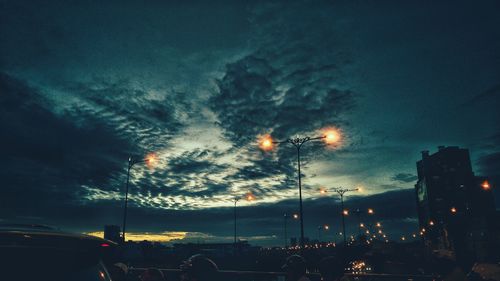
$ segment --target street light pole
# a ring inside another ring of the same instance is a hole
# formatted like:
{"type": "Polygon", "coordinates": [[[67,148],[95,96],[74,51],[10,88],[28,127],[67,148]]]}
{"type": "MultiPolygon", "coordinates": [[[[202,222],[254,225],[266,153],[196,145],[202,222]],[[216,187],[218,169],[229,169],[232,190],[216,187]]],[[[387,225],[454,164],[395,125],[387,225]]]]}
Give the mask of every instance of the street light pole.
{"type": "Polygon", "coordinates": [[[236,207],[237,203],[239,200],[240,199],[236,198],[234,200],[234,247],[236,247],[237,239],[237,220],[236,207]]]}
{"type": "Polygon", "coordinates": [[[287,248],[287,222],[288,216],[286,212],[284,215],[284,239],[285,251],[287,248]]]}
{"type": "Polygon", "coordinates": [[[361,235],[361,217],[360,219],[361,212],[359,208],[356,211],[357,216],[358,220],[358,239],[361,235]]]}
{"type": "Polygon", "coordinates": [[[149,155],[147,159],[137,160],[136,160],[131,157],[128,158],[127,176],[126,185],[125,197],[124,208],[123,220],[122,229],[122,239],[124,243],[126,241],[125,237],[126,233],[127,211],[128,207],[128,196],[129,190],[130,172],[132,168],[135,164],[148,162],[151,163],[154,159],[152,155],[149,155]]]}
{"type": "Polygon", "coordinates": [[[122,229],[122,239],[124,243],[126,241],[125,236],[126,230],[127,210],[128,202],[129,182],[130,175],[130,171],[133,165],[133,162],[131,157],[129,157],[128,162],[127,172],[126,187],[125,197],[124,208],[123,220],[122,229]]]}
{"type": "Polygon", "coordinates": [[[343,197],[345,193],[353,191],[357,191],[359,190],[358,188],[352,189],[346,189],[339,187],[341,188],[334,188],[333,190],[338,194],[339,194],[341,200],[341,204],[342,224],[343,235],[344,247],[348,244],[345,243],[347,242],[346,239],[345,220],[345,213],[344,206],[343,197]]]}
{"type": "Polygon", "coordinates": [[[307,137],[302,138],[298,137],[289,139],[285,141],[277,142],[272,143],[287,143],[291,144],[296,147],[297,151],[297,165],[298,177],[299,199],[299,206],[300,226],[300,235],[301,233],[300,241],[300,245],[301,249],[304,249],[304,238],[303,205],[302,195],[301,178],[301,171],[300,154],[300,150],[303,144],[309,141],[323,139],[327,138],[327,136],[323,136],[319,137],[313,137],[315,138],[307,137]]]}
{"type": "Polygon", "coordinates": [[[297,137],[288,139],[284,141],[272,141],[271,136],[267,135],[261,138],[260,145],[261,149],[266,150],[270,150],[273,148],[273,144],[278,144],[287,143],[291,144],[296,148],[297,152],[297,165],[298,177],[299,199],[300,225],[301,234],[300,241],[300,246],[302,251],[304,248],[304,240],[303,205],[302,198],[301,175],[300,154],[300,150],[303,144],[310,141],[324,139],[327,144],[332,144],[337,142],[339,137],[337,131],[333,129],[326,130],[324,135],[317,137],[297,137]]]}

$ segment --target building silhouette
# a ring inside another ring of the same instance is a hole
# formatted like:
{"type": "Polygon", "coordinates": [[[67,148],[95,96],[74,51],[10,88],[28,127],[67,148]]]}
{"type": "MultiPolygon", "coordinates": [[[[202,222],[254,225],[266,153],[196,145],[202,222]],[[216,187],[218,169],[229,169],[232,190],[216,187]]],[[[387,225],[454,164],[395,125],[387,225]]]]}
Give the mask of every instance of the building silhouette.
{"type": "Polygon", "coordinates": [[[493,250],[498,247],[496,217],[495,207],[491,183],[487,178],[475,176],[473,172],[468,149],[451,146],[447,147],[441,146],[436,153],[430,155],[428,151],[422,151],[422,159],[417,164],[418,181],[415,187],[417,201],[418,215],[421,236],[428,249],[441,252],[463,262],[470,262],[478,260],[487,260],[498,254],[493,250]]]}
{"type": "Polygon", "coordinates": [[[475,176],[470,162],[469,150],[453,146],[446,147],[440,146],[437,152],[430,155],[428,151],[422,151],[422,160],[417,162],[418,181],[415,186],[420,234],[426,246],[433,251],[440,251],[451,256],[464,263],[480,260],[487,260],[498,254],[493,250],[498,247],[496,237],[498,228],[495,221],[496,213],[491,183],[487,178],[475,176]]]}

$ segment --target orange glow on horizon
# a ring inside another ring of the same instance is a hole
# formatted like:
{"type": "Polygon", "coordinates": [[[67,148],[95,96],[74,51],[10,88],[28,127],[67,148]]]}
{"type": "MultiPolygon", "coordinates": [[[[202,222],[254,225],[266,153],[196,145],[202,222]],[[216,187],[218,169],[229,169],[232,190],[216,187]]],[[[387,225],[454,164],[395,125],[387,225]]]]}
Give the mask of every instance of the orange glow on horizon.
{"type": "Polygon", "coordinates": [[[328,191],[324,188],[320,188],[320,192],[319,190],[320,194],[325,195],[327,192],[328,191]]]}
{"type": "MultiPolygon", "coordinates": [[[[146,240],[154,242],[169,242],[175,240],[180,240],[186,238],[188,232],[177,232],[173,232],[151,233],[147,232],[141,233],[126,233],[126,239],[132,241],[142,241],[146,240]]],[[[104,231],[95,231],[93,232],[88,232],[84,234],[101,238],[104,238],[104,231]]]]}
{"type": "Polygon", "coordinates": [[[267,151],[268,151],[272,150],[274,146],[273,141],[270,135],[268,134],[265,135],[260,137],[259,140],[259,146],[262,150],[267,151]]]}

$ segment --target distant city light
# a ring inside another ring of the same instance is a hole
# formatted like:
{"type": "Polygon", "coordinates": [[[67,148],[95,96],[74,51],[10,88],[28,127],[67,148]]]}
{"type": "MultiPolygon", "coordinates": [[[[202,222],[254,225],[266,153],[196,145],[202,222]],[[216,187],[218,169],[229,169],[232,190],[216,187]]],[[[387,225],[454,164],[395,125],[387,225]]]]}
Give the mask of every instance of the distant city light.
{"type": "Polygon", "coordinates": [[[481,186],[483,189],[484,190],[489,190],[491,187],[488,181],[484,181],[481,185],[481,186]]]}
{"type": "Polygon", "coordinates": [[[450,209],[451,213],[456,213],[457,211],[458,210],[454,207],[453,207],[450,209]]]}
{"type": "Polygon", "coordinates": [[[348,210],[343,210],[343,215],[346,216],[350,213],[349,212],[348,210]]]}
{"type": "Polygon", "coordinates": [[[368,208],[368,214],[374,214],[374,210],[372,208],[368,208]]]}

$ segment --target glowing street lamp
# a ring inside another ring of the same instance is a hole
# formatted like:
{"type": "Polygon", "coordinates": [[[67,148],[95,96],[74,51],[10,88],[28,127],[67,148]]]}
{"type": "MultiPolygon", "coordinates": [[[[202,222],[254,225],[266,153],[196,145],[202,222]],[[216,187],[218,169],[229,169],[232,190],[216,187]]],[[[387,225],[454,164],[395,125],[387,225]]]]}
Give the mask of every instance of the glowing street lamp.
{"type": "Polygon", "coordinates": [[[372,208],[368,208],[368,212],[367,210],[368,214],[373,215],[374,214],[374,210],[372,208]]]}
{"type": "MultiPolygon", "coordinates": [[[[236,211],[237,203],[240,199],[240,197],[239,196],[235,196],[234,199],[234,247],[236,247],[237,239],[237,213],[236,211]]],[[[247,193],[244,198],[248,201],[252,201],[255,200],[255,196],[251,193],[247,193]]]]}
{"type": "Polygon", "coordinates": [[[379,222],[377,222],[376,225],[376,227],[380,228],[381,227],[381,223],[379,222]]]}
{"type": "Polygon", "coordinates": [[[293,219],[298,219],[299,217],[299,215],[295,213],[293,215],[293,219]]]}
{"type": "Polygon", "coordinates": [[[324,225],[322,226],[318,226],[318,242],[322,243],[321,242],[321,231],[324,230],[326,231],[329,230],[329,226],[328,225],[324,225]]]}
{"type": "Polygon", "coordinates": [[[430,222],[429,220],[429,225],[432,226],[434,226],[434,222],[431,220],[430,222]]]}
{"type": "Polygon", "coordinates": [[[454,214],[458,211],[457,210],[455,207],[452,207],[450,210],[451,213],[454,214]]]}
{"type": "Polygon", "coordinates": [[[147,155],[144,159],[135,159],[131,157],[128,158],[127,176],[126,183],[125,197],[124,206],[123,222],[122,227],[122,239],[124,243],[126,240],[126,224],[127,220],[128,200],[129,186],[130,176],[130,172],[132,168],[135,164],[145,163],[148,167],[153,167],[153,166],[156,162],[156,156],[152,153],[147,155]]]}
{"type": "Polygon", "coordinates": [[[345,215],[346,217],[349,213],[347,209],[344,209],[344,199],[343,201],[344,194],[350,192],[359,190],[358,188],[350,189],[340,187],[338,188],[333,188],[333,191],[337,193],[340,197],[341,201],[342,217],[342,228],[344,235],[343,234],[344,246],[348,245],[347,244],[347,240],[345,234],[346,233],[345,228],[345,215]]]}
{"type": "Polygon", "coordinates": [[[326,144],[333,144],[338,142],[340,138],[340,135],[337,130],[333,129],[327,129],[323,131],[322,136],[314,137],[297,137],[288,139],[284,141],[273,141],[270,135],[265,135],[259,139],[259,146],[262,150],[267,151],[273,150],[274,144],[280,144],[287,143],[292,145],[296,148],[297,152],[297,171],[298,177],[299,197],[300,229],[301,233],[300,244],[301,249],[304,249],[304,238],[303,207],[302,198],[301,177],[300,154],[300,150],[303,145],[307,142],[317,140],[324,140],[326,144]]]}

